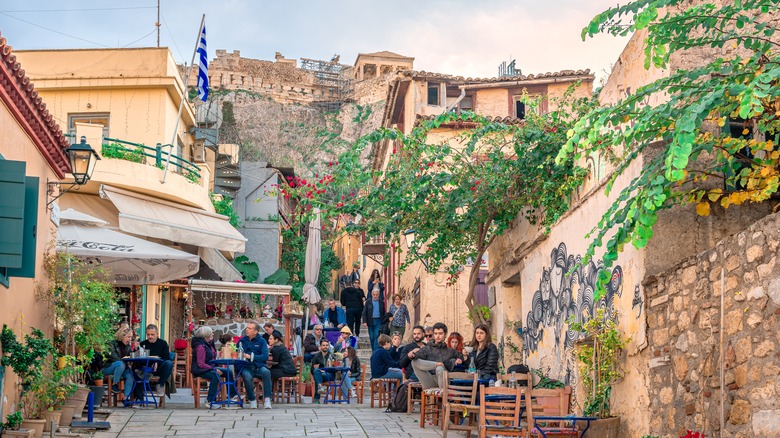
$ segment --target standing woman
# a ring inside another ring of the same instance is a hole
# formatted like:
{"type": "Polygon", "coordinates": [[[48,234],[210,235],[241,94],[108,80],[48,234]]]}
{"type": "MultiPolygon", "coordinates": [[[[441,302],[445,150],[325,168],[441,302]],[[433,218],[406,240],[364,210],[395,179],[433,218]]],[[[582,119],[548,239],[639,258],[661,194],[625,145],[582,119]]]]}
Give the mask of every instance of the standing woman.
{"type": "Polygon", "coordinates": [[[397,293],[394,295],[394,299],[393,303],[390,307],[389,311],[392,315],[390,318],[390,326],[389,335],[396,333],[400,334],[401,339],[403,340],[407,325],[411,323],[409,312],[407,306],[402,301],[401,295],[397,293]]]}
{"type": "Polygon", "coordinates": [[[474,348],[470,356],[474,358],[476,368],[480,378],[491,378],[495,379],[499,371],[498,366],[499,353],[497,347],[492,341],[489,327],[485,324],[480,324],[475,328],[473,339],[470,345],[474,348]]]}
{"type": "Polygon", "coordinates": [[[374,287],[378,285],[380,292],[380,300],[383,301],[385,300],[385,284],[381,281],[381,277],[380,273],[378,269],[374,269],[369,279],[368,284],[368,289],[369,293],[373,291],[374,287]]]}

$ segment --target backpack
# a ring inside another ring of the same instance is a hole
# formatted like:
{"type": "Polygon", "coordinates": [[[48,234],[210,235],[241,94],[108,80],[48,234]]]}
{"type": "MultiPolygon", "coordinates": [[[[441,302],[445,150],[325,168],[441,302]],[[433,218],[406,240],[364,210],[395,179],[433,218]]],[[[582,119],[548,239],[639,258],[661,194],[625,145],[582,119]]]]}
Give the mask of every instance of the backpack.
{"type": "Polygon", "coordinates": [[[398,388],[395,394],[391,400],[385,412],[402,413],[407,412],[408,388],[407,383],[402,383],[398,388]]]}

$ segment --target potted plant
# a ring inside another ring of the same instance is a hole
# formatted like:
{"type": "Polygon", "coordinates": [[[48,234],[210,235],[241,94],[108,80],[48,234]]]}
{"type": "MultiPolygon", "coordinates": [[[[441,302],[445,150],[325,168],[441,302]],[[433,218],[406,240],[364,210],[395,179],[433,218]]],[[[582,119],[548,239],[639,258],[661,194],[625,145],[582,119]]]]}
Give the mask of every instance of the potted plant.
{"type": "Polygon", "coordinates": [[[37,391],[44,380],[43,371],[43,365],[47,357],[54,352],[54,348],[50,340],[46,338],[41,330],[33,328],[30,334],[24,336],[24,344],[18,341],[15,333],[4,324],[0,337],[3,354],[0,364],[11,367],[18,378],[19,399],[23,406],[23,424],[25,428],[34,428],[36,437],[40,438],[43,432],[44,422],[41,418],[41,405],[35,397],[37,391]]]}
{"type": "Polygon", "coordinates": [[[104,384],[104,377],[103,372],[99,370],[93,373],[92,372],[92,377],[94,386],[101,386],[101,388],[104,384]]]}
{"type": "Polygon", "coordinates": [[[6,416],[6,421],[2,425],[3,430],[2,435],[6,437],[25,437],[30,438],[34,437],[35,430],[29,429],[21,429],[23,418],[21,411],[17,411],[6,416]]]}
{"type": "Polygon", "coordinates": [[[617,313],[612,317],[607,316],[603,308],[599,308],[593,318],[583,323],[571,323],[569,328],[584,333],[585,338],[577,342],[576,352],[585,394],[583,412],[585,416],[596,416],[599,420],[592,422],[588,433],[589,437],[617,438],[620,426],[620,417],[616,417],[611,414],[610,406],[611,392],[614,384],[623,378],[624,374],[622,367],[622,356],[627,342],[620,333],[616,321],[617,313]]]}
{"type": "Polygon", "coordinates": [[[301,386],[300,391],[303,396],[313,397],[313,387],[312,383],[313,381],[313,377],[311,371],[311,363],[306,363],[303,367],[301,373],[301,386]]]}
{"type": "MultiPolygon", "coordinates": [[[[63,412],[61,408],[62,403],[75,391],[77,385],[67,382],[65,378],[67,371],[57,369],[56,365],[54,361],[47,361],[44,365],[40,384],[33,395],[33,409],[41,413],[41,417],[45,422],[43,430],[45,432],[50,431],[52,421],[57,425],[61,425],[63,412]]],[[[69,415],[73,415],[72,409],[69,415]]]]}

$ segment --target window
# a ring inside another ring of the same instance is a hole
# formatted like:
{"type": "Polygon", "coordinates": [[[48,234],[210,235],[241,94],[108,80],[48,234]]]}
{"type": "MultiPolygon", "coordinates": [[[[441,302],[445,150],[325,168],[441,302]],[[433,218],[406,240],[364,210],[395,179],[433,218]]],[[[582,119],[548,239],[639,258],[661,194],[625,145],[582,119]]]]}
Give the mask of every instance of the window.
{"type": "Polygon", "coordinates": [[[532,112],[539,114],[541,102],[539,100],[541,96],[535,95],[530,95],[526,97],[525,102],[522,95],[515,95],[514,98],[515,113],[514,116],[520,119],[525,119],[528,114],[532,112]],[[525,103],[530,100],[532,102],[525,103]],[[535,104],[534,101],[538,101],[535,104]]]}
{"type": "Polygon", "coordinates": [[[429,81],[427,91],[427,104],[430,105],[436,105],[436,106],[440,105],[440,100],[439,96],[440,90],[438,83],[430,83],[429,81]]]}
{"type": "Polygon", "coordinates": [[[470,96],[465,96],[460,102],[459,106],[460,110],[465,111],[473,111],[473,98],[470,96]]]}
{"type": "Polygon", "coordinates": [[[68,114],[68,133],[75,137],[76,134],[75,123],[86,123],[99,125],[103,125],[103,137],[109,137],[109,113],[83,113],[81,114],[68,114]]]}
{"type": "Polygon", "coordinates": [[[515,117],[521,119],[525,119],[526,113],[526,107],[525,103],[520,100],[515,100],[515,117]]]}

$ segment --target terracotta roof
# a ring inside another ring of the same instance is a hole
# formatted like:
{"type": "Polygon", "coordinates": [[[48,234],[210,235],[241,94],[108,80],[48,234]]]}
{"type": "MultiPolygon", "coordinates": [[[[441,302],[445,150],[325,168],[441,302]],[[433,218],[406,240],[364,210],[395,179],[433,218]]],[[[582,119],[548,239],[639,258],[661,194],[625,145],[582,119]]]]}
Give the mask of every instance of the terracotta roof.
{"type": "Polygon", "coordinates": [[[375,56],[384,57],[397,58],[410,59],[414,59],[413,57],[409,57],[392,52],[388,51],[378,51],[380,52],[364,53],[360,53],[359,52],[358,57],[363,56],[375,56]]]}
{"type": "Polygon", "coordinates": [[[6,39],[0,35],[0,98],[19,124],[26,132],[54,171],[61,179],[71,171],[69,162],[64,151],[70,144],[59,126],[42,101],[29,78],[12,52],[12,47],[8,45],[6,39]]]}
{"type": "MultiPolygon", "coordinates": [[[[490,117],[484,117],[489,121],[497,123],[502,123],[506,125],[520,125],[524,123],[525,120],[514,117],[501,117],[497,116],[492,118],[490,117]]],[[[434,120],[440,115],[421,115],[417,114],[415,122],[415,126],[419,125],[420,122],[426,120],[434,120]]],[[[469,119],[456,121],[446,125],[449,125],[464,123],[469,123],[469,119]]]]}
{"type": "Polygon", "coordinates": [[[431,72],[412,70],[403,71],[398,74],[401,76],[412,78],[420,77],[427,78],[447,80],[469,84],[493,83],[547,79],[572,76],[581,77],[592,77],[593,75],[588,68],[584,70],[564,70],[557,72],[550,72],[537,74],[519,75],[508,77],[478,78],[474,78],[431,72]]]}

